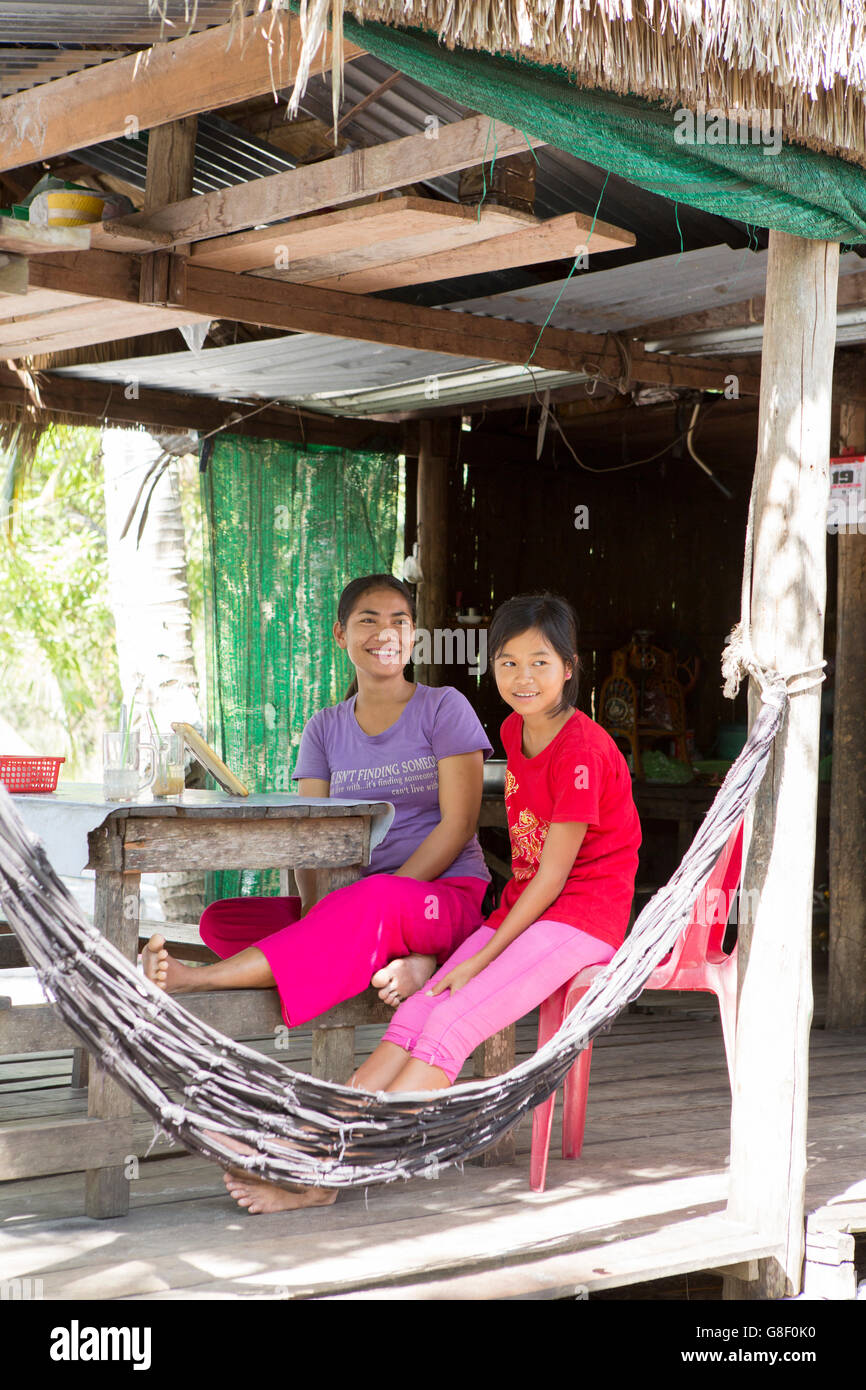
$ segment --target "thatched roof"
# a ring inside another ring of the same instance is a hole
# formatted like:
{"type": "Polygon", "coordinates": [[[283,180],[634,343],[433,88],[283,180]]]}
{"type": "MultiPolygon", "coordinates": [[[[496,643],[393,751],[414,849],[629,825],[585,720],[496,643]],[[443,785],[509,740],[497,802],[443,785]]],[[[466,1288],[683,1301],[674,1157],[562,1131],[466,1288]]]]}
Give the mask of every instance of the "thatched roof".
{"type": "MultiPolygon", "coordinates": [[[[781,110],[785,138],[862,163],[866,154],[866,8],[862,0],[473,0],[348,0],[343,9],[356,19],[433,32],[445,46],[502,54],[565,70],[579,85],[694,109],[699,102],[726,110],[781,110]]],[[[305,61],[318,49],[333,11],[336,32],[341,26],[340,0],[302,0],[301,11],[308,35],[299,71],[299,86],[303,86],[305,61]]]]}

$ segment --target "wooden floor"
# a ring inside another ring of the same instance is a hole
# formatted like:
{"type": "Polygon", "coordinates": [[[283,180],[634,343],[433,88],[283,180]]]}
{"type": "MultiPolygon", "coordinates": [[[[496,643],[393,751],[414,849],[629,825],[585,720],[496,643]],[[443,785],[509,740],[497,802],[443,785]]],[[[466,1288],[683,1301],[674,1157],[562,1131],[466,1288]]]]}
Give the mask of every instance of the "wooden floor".
{"type": "MultiPolygon", "coordinates": [[[[123,1219],[95,1222],[83,1216],[83,1174],[0,1184],[0,1280],[38,1278],[45,1299],[236,1299],[240,1298],[429,1299],[573,1298],[634,1285],[759,1256],[763,1250],[724,1221],[730,1102],[720,1029],[711,1000],[698,996],[645,996],[595,1045],[584,1156],[576,1162],[558,1159],[555,1132],[546,1193],[529,1192],[529,1123],[518,1130],[516,1164],[508,1167],[447,1170],[439,1179],[345,1192],[331,1208],[253,1218],[230,1202],[216,1167],[158,1141],[148,1156],[131,1165],[131,1212],[123,1219]]],[[[812,1041],[808,1208],[840,1213],[851,1230],[866,1230],[866,1032],[833,1035],[816,1026],[812,1041]]],[[[0,1062],[0,1121],[82,1113],[83,1093],[70,1088],[70,1053],[0,1062]]],[[[302,1070],[309,1061],[309,1035],[299,1032],[281,1059],[302,1070]]],[[[143,1156],[153,1136],[153,1124],[143,1116],[136,1124],[136,1151],[143,1156]]],[[[518,1055],[534,1050],[534,1024],[519,1025],[518,1055]]],[[[359,1057],[376,1045],[376,1029],[360,1029],[359,1057]]]]}

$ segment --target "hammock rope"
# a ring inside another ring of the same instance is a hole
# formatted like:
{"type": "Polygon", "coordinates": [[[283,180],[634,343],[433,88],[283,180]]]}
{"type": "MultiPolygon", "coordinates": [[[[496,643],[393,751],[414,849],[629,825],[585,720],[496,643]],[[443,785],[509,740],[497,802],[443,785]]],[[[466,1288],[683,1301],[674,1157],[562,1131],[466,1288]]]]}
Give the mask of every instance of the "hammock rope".
{"type": "MultiPolygon", "coordinates": [[[[90,924],[53,869],[40,842],[26,830],[8,794],[0,787],[0,902],[50,1000],[85,1047],[153,1119],[161,1132],[206,1158],[279,1185],[366,1186],[419,1176],[436,1177],[443,1166],[461,1163],[488,1148],[559,1087],[581,1051],[635,997],[688,923],[691,909],[724,844],[759,787],[788,706],[787,682],[779,673],[761,669],[761,704],[746,744],[726,776],[694,840],[674,874],[642,910],[630,935],[551,1039],[531,1057],[501,1076],[458,1084],[434,1095],[376,1095],[297,1073],[192,1017],[177,998],[160,991],[90,924]],[[227,1140],[250,1146],[255,1152],[240,1155],[227,1140]]],[[[725,659],[738,661],[735,628],[725,659]]]]}

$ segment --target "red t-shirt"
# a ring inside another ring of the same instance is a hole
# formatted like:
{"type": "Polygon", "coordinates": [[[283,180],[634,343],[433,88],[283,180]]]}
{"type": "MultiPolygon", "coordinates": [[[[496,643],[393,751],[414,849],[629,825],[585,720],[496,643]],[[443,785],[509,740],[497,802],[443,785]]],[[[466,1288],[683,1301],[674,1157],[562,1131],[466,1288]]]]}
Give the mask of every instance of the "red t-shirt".
{"type": "Polygon", "coordinates": [[[577,709],[544,751],[530,758],[522,752],[523,717],[514,710],[502,724],[501,735],[507,758],[505,798],[511,843],[513,878],[505,885],[499,905],[487,922],[498,927],[538,870],[544,840],[552,822],[585,822],[588,827],[562,893],[542,915],[547,918],[571,924],[617,947],[624,940],[633,894],[642,832],[632,794],[631,778],[625,759],[608,733],[577,709]]]}

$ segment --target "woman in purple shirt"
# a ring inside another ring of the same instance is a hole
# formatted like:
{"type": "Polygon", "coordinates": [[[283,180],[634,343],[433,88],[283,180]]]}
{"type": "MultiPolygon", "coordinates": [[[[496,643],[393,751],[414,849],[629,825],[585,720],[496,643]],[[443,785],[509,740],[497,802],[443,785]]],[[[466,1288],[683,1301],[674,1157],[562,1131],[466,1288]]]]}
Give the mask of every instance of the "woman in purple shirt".
{"type": "Polygon", "coordinates": [[[414,641],[414,604],[408,587],[390,575],[374,575],[352,581],[341,595],[333,634],[356,668],[355,690],[341,704],[319,711],[305,726],[294,775],[300,795],[392,801],[395,820],[358,881],[317,900],[316,870],[296,870],[300,897],[239,898],[215,902],[204,911],[200,926],[202,939],[223,959],[206,967],[188,967],[169,956],[162,936],[153,935],[143,953],[144,971],[158,986],[175,993],[226,988],[278,987],[287,1024],[296,1027],[373,984],[391,1006],[418,989],[482,921],[481,904],[490,878],[475,831],[481,801],[484,758],[493,750],[467,699],[451,687],[433,688],[408,682],[403,675],[414,641]]]}

